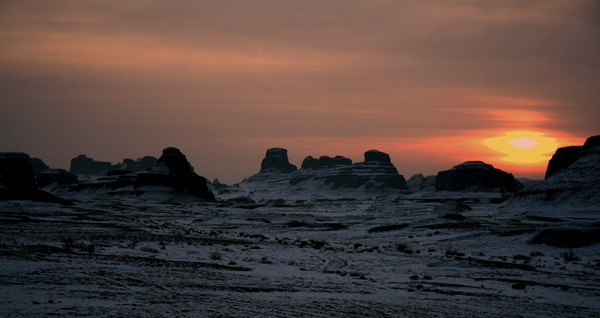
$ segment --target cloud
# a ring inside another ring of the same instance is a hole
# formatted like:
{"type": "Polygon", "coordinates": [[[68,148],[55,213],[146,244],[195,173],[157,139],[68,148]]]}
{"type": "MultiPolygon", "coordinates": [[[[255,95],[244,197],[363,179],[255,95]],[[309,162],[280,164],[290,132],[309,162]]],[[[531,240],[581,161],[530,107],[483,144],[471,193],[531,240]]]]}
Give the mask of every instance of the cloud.
{"type": "MultiPolygon", "coordinates": [[[[119,151],[134,148],[147,151],[150,137],[169,144],[202,145],[207,153],[220,151],[219,159],[204,162],[221,179],[227,181],[228,168],[213,162],[234,162],[238,156],[262,156],[265,149],[236,151],[235,147],[261,140],[296,141],[321,139],[346,145],[348,152],[362,153],[341,140],[362,140],[367,143],[402,146],[448,136],[467,136],[466,132],[490,129],[538,129],[580,136],[596,135],[599,77],[600,31],[594,11],[598,6],[588,1],[504,1],[482,2],[458,1],[428,2],[396,1],[256,1],[240,2],[218,1],[59,1],[3,1],[0,6],[0,148],[19,146],[59,158],[31,134],[48,136],[45,142],[60,142],[64,152],[80,152],[91,148],[83,139],[94,139],[95,146],[112,158],[121,159],[119,151]]],[[[407,165],[419,166],[421,160],[398,150],[407,165]]],[[[69,162],[66,154],[53,162],[69,162]]]]}

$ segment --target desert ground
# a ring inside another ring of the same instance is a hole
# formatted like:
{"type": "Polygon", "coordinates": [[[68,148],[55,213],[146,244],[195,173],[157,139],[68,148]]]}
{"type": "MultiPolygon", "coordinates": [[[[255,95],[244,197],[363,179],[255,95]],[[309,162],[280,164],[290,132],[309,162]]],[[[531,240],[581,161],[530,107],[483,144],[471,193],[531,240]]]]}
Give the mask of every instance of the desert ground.
{"type": "Polygon", "coordinates": [[[0,201],[0,309],[2,317],[166,317],[573,317],[600,317],[600,248],[598,244],[571,248],[540,243],[539,234],[548,229],[587,229],[598,225],[598,213],[593,211],[564,216],[548,217],[506,208],[498,194],[460,194],[428,196],[404,196],[396,199],[334,200],[269,204],[234,204],[177,199],[159,201],[128,198],[77,200],[71,205],[23,201],[0,201]]]}

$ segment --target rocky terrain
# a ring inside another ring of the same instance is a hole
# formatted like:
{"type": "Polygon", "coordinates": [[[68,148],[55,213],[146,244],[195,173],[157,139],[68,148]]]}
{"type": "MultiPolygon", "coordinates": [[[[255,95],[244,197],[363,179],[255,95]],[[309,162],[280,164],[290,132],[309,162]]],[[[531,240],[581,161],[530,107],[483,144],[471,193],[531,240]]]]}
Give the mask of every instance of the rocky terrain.
{"type": "Polygon", "coordinates": [[[511,208],[520,207],[523,211],[535,205],[538,209],[543,209],[550,213],[559,215],[565,212],[571,212],[596,210],[600,202],[600,136],[595,136],[587,139],[584,146],[567,147],[572,155],[566,160],[564,156],[564,148],[559,148],[549,163],[546,175],[546,179],[536,183],[519,192],[511,202],[511,208]],[[576,153],[573,149],[577,149],[576,153]]]}
{"type": "Polygon", "coordinates": [[[370,198],[386,196],[394,198],[398,196],[409,192],[405,179],[398,172],[392,163],[388,154],[375,150],[370,150],[364,153],[365,161],[352,164],[351,159],[341,156],[322,156],[317,159],[310,156],[304,159],[301,169],[296,170],[289,165],[286,149],[276,148],[269,149],[258,173],[237,184],[227,187],[217,187],[213,189],[216,196],[223,200],[245,200],[251,202],[264,202],[277,200],[286,202],[309,201],[320,199],[370,198]],[[277,157],[270,155],[275,151],[279,153],[277,157]],[[265,165],[266,160],[269,164],[265,165]]]}
{"type": "MultiPolygon", "coordinates": [[[[111,166],[113,170],[101,170],[96,174],[83,173],[79,176],[82,180],[75,183],[61,182],[56,175],[46,171],[40,176],[50,175],[54,178],[47,181],[38,177],[38,184],[42,184],[44,189],[64,198],[76,199],[94,197],[98,198],[115,197],[171,198],[176,197],[183,199],[202,199],[211,200],[215,198],[208,188],[207,180],[196,173],[184,154],[178,148],[170,147],[164,149],[160,158],[156,160],[149,156],[134,161],[125,159],[123,164],[111,166]]],[[[83,170],[87,172],[92,171],[90,167],[86,168],[75,169],[75,172],[83,170]]],[[[92,161],[86,160],[92,167],[97,164],[92,161]]],[[[81,156],[72,160],[79,160],[81,156]]],[[[72,165],[70,171],[74,171],[72,165]]],[[[62,179],[68,177],[63,175],[62,179]]]]}
{"type": "Polygon", "coordinates": [[[525,213],[497,209],[497,195],[488,193],[463,194],[451,196],[408,197],[397,201],[369,199],[246,207],[221,203],[126,199],[84,200],[72,206],[24,201],[0,201],[0,261],[3,269],[0,275],[0,304],[4,317],[37,317],[49,315],[67,317],[93,316],[164,317],[446,317],[596,317],[600,309],[600,261],[598,244],[580,234],[588,230],[598,237],[598,214],[572,215],[550,218],[532,211],[525,213]],[[548,232],[565,225],[579,229],[580,243],[573,246],[548,232]]]}
{"type": "MultiPolygon", "coordinates": [[[[56,182],[40,190],[29,157],[24,154],[0,153],[3,198],[0,202],[0,308],[3,317],[90,317],[493,317],[597,317],[600,312],[600,178],[600,148],[592,137],[574,158],[564,162],[547,178],[514,193],[508,183],[490,184],[485,175],[500,176],[502,183],[515,180],[481,162],[466,162],[453,170],[476,171],[468,180],[475,182],[458,192],[435,188],[439,176],[416,176],[407,183],[384,153],[367,150],[364,162],[354,163],[342,156],[306,157],[300,169],[290,164],[282,148],[268,151],[259,173],[238,184],[230,186],[208,181],[194,173],[186,157],[177,148],[166,148],[154,167],[143,171],[83,178],[77,185],[56,182]],[[31,193],[39,193],[71,199],[55,201],[41,199],[31,193]],[[9,197],[15,193],[26,193],[25,197],[9,197]]],[[[67,178],[67,171],[47,171],[67,178]]],[[[463,171],[454,180],[465,180],[463,171]]]]}
{"type": "Polygon", "coordinates": [[[493,166],[480,161],[469,161],[456,166],[449,170],[438,172],[436,179],[435,186],[435,191],[489,191],[510,192],[514,193],[523,188],[523,184],[516,180],[513,175],[494,168],[493,166]]]}

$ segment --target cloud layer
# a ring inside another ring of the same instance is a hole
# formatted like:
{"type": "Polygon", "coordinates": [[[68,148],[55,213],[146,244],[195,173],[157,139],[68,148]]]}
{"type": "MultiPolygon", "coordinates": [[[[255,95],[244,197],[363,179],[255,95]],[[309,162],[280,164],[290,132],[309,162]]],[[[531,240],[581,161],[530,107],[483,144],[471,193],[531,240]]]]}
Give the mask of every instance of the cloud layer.
{"type": "MultiPolygon", "coordinates": [[[[493,165],[504,164],[482,143],[484,139],[498,137],[513,129],[543,132],[563,146],[597,133],[600,92],[600,9],[597,1],[464,1],[196,1],[26,1],[4,1],[0,5],[0,150],[26,151],[45,160],[53,167],[68,167],[68,160],[83,152],[100,160],[121,161],[123,157],[158,156],[163,147],[179,146],[202,175],[233,183],[256,172],[266,149],[277,146],[288,148],[292,162],[298,164],[307,155],[347,155],[360,162],[364,151],[373,148],[389,153],[401,173],[408,175],[418,172],[430,174],[457,164],[465,157],[475,161],[485,156],[493,165]]],[[[527,168],[530,176],[542,176],[539,166],[527,168]]]]}

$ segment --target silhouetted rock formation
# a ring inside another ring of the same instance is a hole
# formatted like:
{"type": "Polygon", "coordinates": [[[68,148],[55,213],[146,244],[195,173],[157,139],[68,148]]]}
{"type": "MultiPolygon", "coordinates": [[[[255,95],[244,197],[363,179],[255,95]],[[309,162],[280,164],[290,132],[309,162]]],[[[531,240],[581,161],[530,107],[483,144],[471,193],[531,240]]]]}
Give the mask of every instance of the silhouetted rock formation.
{"type": "Polygon", "coordinates": [[[49,169],[40,173],[36,178],[37,183],[38,187],[45,187],[54,184],[61,186],[73,185],[78,184],[78,179],[77,175],[72,174],[63,169],[49,169]]]}
{"type": "MultiPolygon", "coordinates": [[[[367,191],[373,188],[389,187],[401,190],[409,190],[404,177],[400,175],[392,163],[388,154],[375,150],[370,150],[364,153],[365,161],[349,165],[342,165],[335,169],[328,169],[314,176],[315,180],[324,179],[326,184],[331,185],[334,190],[340,187],[356,188],[364,186],[367,191]]],[[[293,184],[298,181],[292,179],[291,183],[293,184]]]]}
{"type": "Polygon", "coordinates": [[[549,163],[546,175],[546,179],[533,184],[518,194],[516,198],[508,203],[513,207],[521,203],[527,209],[534,207],[541,209],[549,208],[555,210],[557,205],[573,211],[580,209],[584,210],[591,206],[595,207],[600,205],[600,136],[594,136],[587,139],[583,146],[559,148],[549,163]],[[565,153],[570,154],[565,157],[565,153]]]}
{"type": "MultiPolygon", "coordinates": [[[[396,198],[399,194],[407,193],[408,189],[404,177],[400,175],[389,159],[389,155],[378,151],[371,150],[365,153],[365,161],[353,164],[350,159],[342,156],[331,157],[322,155],[318,160],[310,156],[303,160],[302,169],[282,174],[281,170],[269,165],[259,173],[231,186],[218,188],[213,185],[210,186],[217,192],[220,199],[227,200],[237,198],[249,198],[257,202],[275,203],[293,199],[299,200],[366,198],[389,196],[396,198]]],[[[287,164],[287,155],[282,161],[281,157],[286,154],[285,149],[278,148],[275,152],[279,158],[279,163],[287,164]]]]}
{"type": "Polygon", "coordinates": [[[122,175],[131,173],[136,172],[146,171],[156,167],[157,163],[157,158],[150,156],[146,156],[135,160],[127,158],[123,159],[123,162],[112,166],[111,170],[107,172],[107,175],[122,175]]]}
{"type": "Polygon", "coordinates": [[[168,170],[169,174],[181,175],[185,175],[193,173],[193,170],[186,157],[178,148],[170,147],[164,149],[162,156],[158,159],[156,168],[152,170],[168,170]]]}
{"type": "Polygon", "coordinates": [[[135,164],[142,170],[148,170],[153,168],[157,165],[158,159],[152,156],[146,156],[142,158],[140,158],[135,160],[135,164]]]}
{"type": "Polygon", "coordinates": [[[512,175],[480,161],[469,161],[456,166],[449,170],[439,172],[436,178],[435,191],[461,191],[465,190],[470,191],[486,191],[515,192],[519,190],[523,186],[512,175]]]}
{"type": "Polygon", "coordinates": [[[600,145],[600,135],[596,136],[589,137],[586,141],[583,146],[573,146],[558,148],[557,150],[549,162],[545,175],[545,179],[547,179],[555,173],[564,169],[571,165],[580,158],[585,155],[593,148],[600,145]]]}
{"type": "MultiPolygon", "coordinates": [[[[57,187],[53,192],[70,198],[93,197],[100,198],[108,196],[133,196],[151,199],[194,199],[198,198],[211,200],[215,198],[208,188],[206,179],[196,174],[184,154],[178,148],[168,147],[163,150],[162,156],[158,159],[148,156],[136,160],[124,159],[122,163],[112,166],[112,170],[103,175],[87,175],[81,178],[78,184],[65,187],[57,187]]],[[[78,159],[89,159],[83,155],[78,159]]],[[[89,164],[90,160],[84,161],[89,164]]],[[[107,167],[103,164],[102,168],[107,167]]],[[[82,162],[83,160],[75,160],[82,162]]]]}
{"type": "Polygon", "coordinates": [[[297,167],[289,162],[287,154],[287,150],[282,148],[272,148],[267,150],[265,158],[261,161],[261,168],[260,172],[264,172],[268,170],[272,170],[281,173],[288,173],[296,171],[297,167]]]}
{"type": "Polygon", "coordinates": [[[70,173],[80,175],[102,175],[107,173],[112,167],[111,162],[106,162],[96,161],[91,158],[89,158],[85,155],[80,155],[77,157],[72,159],[69,171],[70,173]]]}
{"type": "Polygon", "coordinates": [[[185,155],[179,149],[172,147],[164,148],[162,156],[158,160],[157,166],[147,172],[138,173],[135,179],[135,188],[147,186],[165,186],[170,187],[180,192],[194,195],[206,199],[214,199],[213,194],[208,190],[207,181],[205,178],[194,173],[185,155]]]}
{"type": "Polygon", "coordinates": [[[391,164],[391,160],[389,155],[386,153],[381,152],[376,150],[370,150],[366,152],[365,152],[364,156],[365,158],[365,162],[381,162],[391,164]]]}
{"type": "Polygon", "coordinates": [[[327,168],[333,166],[343,165],[347,166],[352,164],[352,160],[346,157],[340,156],[336,156],[332,158],[328,156],[322,156],[316,159],[311,156],[307,156],[302,162],[301,169],[310,169],[327,168]]]}
{"type": "Polygon", "coordinates": [[[24,153],[8,152],[0,153],[0,200],[31,200],[55,203],[62,203],[66,204],[70,203],[47,192],[37,189],[34,171],[29,155],[24,153]]]}
{"type": "Polygon", "coordinates": [[[40,173],[49,169],[51,168],[45,164],[41,159],[37,158],[31,158],[31,162],[34,173],[36,176],[40,173]]]}
{"type": "Polygon", "coordinates": [[[0,186],[7,188],[17,189],[26,191],[33,190],[37,188],[35,179],[35,175],[29,155],[24,153],[10,152],[0,153],[0,186]]]}

